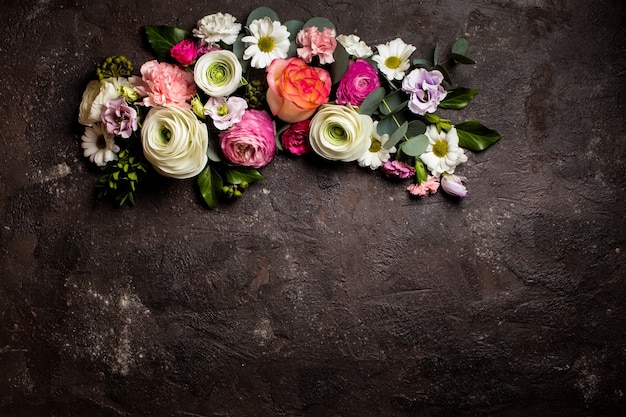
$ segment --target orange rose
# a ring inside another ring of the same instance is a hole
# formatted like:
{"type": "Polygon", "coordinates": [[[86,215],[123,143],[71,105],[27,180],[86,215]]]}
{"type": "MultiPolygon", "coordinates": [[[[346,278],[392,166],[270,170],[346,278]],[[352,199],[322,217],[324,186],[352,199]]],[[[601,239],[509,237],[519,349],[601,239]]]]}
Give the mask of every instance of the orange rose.
{"type": "Polygon", "coordinates": [[[287,123],[295,123],[310,118],[317,108],[328,101],[332,83],[329,73],[321,68],[308,66],[302,59],[296,57],[288,59],[274,59],[267,69],[267,79],[269,87],[266,96],[267,101],[273,114],[287,123]]]}

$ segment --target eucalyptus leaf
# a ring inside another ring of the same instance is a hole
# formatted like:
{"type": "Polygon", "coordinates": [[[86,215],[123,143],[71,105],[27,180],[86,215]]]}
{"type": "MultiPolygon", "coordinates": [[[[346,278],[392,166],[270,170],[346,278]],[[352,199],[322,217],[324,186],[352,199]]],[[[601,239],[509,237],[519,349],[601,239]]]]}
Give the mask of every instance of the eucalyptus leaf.
{"type": "Polygon", "coordinates": [[[436,65],[435,68],[436,69],[440,71],[444,77],[444,80],[450,84],[452,84],[452,80],[447,70],[441,65],[436,65]]]}
{"type": "Polygon", "coordinates": [[[144,31],[148,41],[155,55],[159,61],[167,61],[170,57],[170,49],[183,40],[189,37],[189,33],[183,29],[175,27],[162,25],[153,25],[151,26],[144,26],[144,31]]]}
{"type": "Polygon", "coordinates": [[[371,115],[377,110],[380,103],[385,96],[386,91],[384,87],[379,87],[371,92],[364,100],[359,107],[359,114],[371,115]]]}
{"type": "Polygon", "coordinates": [[[242,67],[242,72],[247,73],[250,67],[250,60],[244,60],[243,56],[245,51],[246,47],[242,39],[246,35],[242,34],[239,34],[232,46],[232,51],[237,57],[242,67]]]}
{"type": "Polygon", "coordinates": [[[410,122],[409,121],[408,128],[406,134],[408,137],[412,137],[420,135],[426,132],[426,124],[420,120],[414,120],[410,122]]]}
{"type": "Polygon", "coordinates": [[[428,68],[433,66],[433,63],[430,61],[426,59],[417,58],[419,59],[413,59],[413,65],[420,68],[428,68]]]}
{"type": "Polygon", "coordinates": [[[439,43],[437,43],[434,50],[433,57],[433,63],[436,65],[438,65],[440,54],[440,47],[439,43]]]}
{"type": "Polygon", "coordinates": [[[288,52],[288,57],[293,57],[297,56],[297,49],[296,38],[297,34],[303,27],[304,23],[300,21],[296,20],[290,20],[284,23],[287,29],[290,34],[289,38],[290,42],[290,46],[288,52]]]}
{"type": "Polygon", "coordinates": [[[407,121],[404,113],[399,113],[399,114],[387,116],[380,120],[377,126],[377,131],[379,135],[387,134],[391,136],[403,123],[407,121]]]}
{"type": "Polygon", "coordinates": [[[249,14],[246,22],[246,26],[249,27],[253,20],[259,20],[264,18],[269,17],[273,21],[279,21],[278,16],[276,12],[270,8],[262,6],[255,9],[249,14]]]}
{"type": "Polygon", "coordinates": [[[259,181],[264,181],[265,179],[256,169],[248,167],[238,166],[236,167],[230,167],[224,170],[224,178],[227,184],[240,184],[245,182],[249,184],[259,181]]]}
{"type": "Polygon", "coordinates": [[[350,60],[350,56],[343,46],[338,42],[334,53],[334,57],[335,61],[331,65],[330,69],[331,77],[333,84],[339,83],[339,82],[347,71],[349,67],[350,60]]]}
{"type": "Polygon", "coordinates": [[[452,109],[457,110],[465,108],[471,100],[479,91],[478,89],[471,89],[459,87],[448,91],[446,96],[444,100],[439,103],[439,108],[452,109]]]}
{"type": "Polygon", "coordinates": [[[484,126],[478,121],[474,120],[470,120],[455,126],[456,128],[459,139],[459,146],[474,151],[482,151],[501,139],[501,135],[497,132],[484,126]]]}
{"type": "Polygon", "coordinates": [[[393,132],[389,138],[385,143],[382,148],[388,149],[386,150],[390,149],[394,146],[404,138],[408,128],[408,122],[404,122],[400,127],[393,132]]]}
{"type": "Polygon", "coordinates": [[[450,56],[455,62],[461,64],[472,65],[476,63],[475,61],[470,58],[466,56],[461,54],[451,53],[450,56]]]}
{"type": "Polygon", "coordinates": [[[429,144],[429,140],[427,136],[423,134],[416,136],[411,138],[401,144],[402,152],[409,156],[417,157],[425,152],[429,144]]]}
{"type": "Polygon", "coordinates": [[[460,38],[456,40],[452,46],[451,50],[452,54],[465,55],[468,49],[468,41],[464,38],[460,38]]]}
{"type": "Polygon", "coordinates": [[[384,115],[388,115],[395,112],[395,109],[399,108],[402,104],[402,103],[406,101],[406,94],[401,91],[403,90],[397,90],[392,93],[384,97],[382,101],[379,106],[380,113],[384,115]]]}
{"type": "Polygon", "coordinates": [[[219,198],[223,184],[222,179],[215,169],[208,164],[198,177],[198,184],[202,197],[210,209],[215,208],[219,202],[219,198]]]}
{"type": "Polygon", "coordinates": [[[335,27],[333,23],[328,19],[323,17],[314,17],[310,19],[304,24],[303,28],[313,27],[317,27],[320,32],[321,32],[326,28],[331,29],[335,29],[335,27]]]}

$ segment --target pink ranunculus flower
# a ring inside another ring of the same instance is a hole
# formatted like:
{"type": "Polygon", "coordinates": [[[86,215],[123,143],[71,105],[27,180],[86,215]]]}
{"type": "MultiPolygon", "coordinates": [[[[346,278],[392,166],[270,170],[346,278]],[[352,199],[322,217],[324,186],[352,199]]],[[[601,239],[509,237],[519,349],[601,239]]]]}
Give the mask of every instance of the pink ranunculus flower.
{"type": "Polygon", "coordinates": [[[250,109],[245,112],[241,121],[228,130],[221,132],[219,136],[221,149],[224,156],[228,161],[234,164],[256,168],[260,168],[271,162],[276,153],[275,130],[274,122],[268,113],[264,111],[250,109]]]}
{"type": "Polygon", "coordinates": [[[305,154],[311,151],[311,147],[309,141],[310,119],[309,119],[292,124],[281,136],[281,141],[282,147],[293,155],[300,156],[305,154]]]}
{"type": "Polygon", "coordinates": [[[123,138],[129,138],[138,128],[137,112],[134,108],[128,105],[124,97],[121,97],[107,102],[104,107],[101,115],[102,121],[106,126],[106,130],[111,134],[117,135],[123,138]]]}
{"type": "Polygon", "coordinates": [[[190,101],[192,97],[196,94],[196,87],[194,81],[194,76],[192,72],[186,71],[176,65],[163,62],[159,63],[156,59],[144,63],[140,69],[142,76],[141,78],[135,76],[130,79],[131,83],[135,86],[135,90],[143,99],[141,103],[146,106],[157,106],[170,107],[191,108],[190,101]]]}
{"type": "Polygon", "coordinates": [[[428,176],[428,179],[419,184],[412,184],[407,187],[407,189],[411,194],[416,196],[423,197],[436,193],[440,185],[438,177],[428,176]]]}
{"type": "Polygon", "coordinates": [[[334,29],[325,28],[321,33],[317,27],[308,27],[299,31],[296,37],[297,44],[301,46],[297,51],[298,57],[302,58],[305,62],[310,63],[314,56],[318,56],[320,64],[329,64],[335,62],[333,54],[337,46],[336,33],[334,29]]]}
{"type": "Polygon", "coordinates": [[[381,169],[386,176],[393,179],[404,179],[409,178],[415,175],[415,171],[414,167],[399,161],[395,160],[388,160],[382,165],[381,169]]]}
{"type": "Polygon", "coordinates": [[[170,50],[170,54],[180,65],[187,66],[193,63],[197,57],[198,49],[194,40],[190,39],[185,39],[173,46],[170,50]]]}
{"type": "Polygon", "coordinates": [[[369,93],[381,86],[377,71],[367,60],[361,59],[356,59],[350,66],[342,78],[339,84],[336,95],[336,103],[343,105],[349,103],[356,107],[360,106],[369,93]]]}
{"type": "Polygon", "coordinates": [[[417,68],[410,72],[402,81],[402,90],[410,94],[408,107],[414,114],[423,115],[435,112],[440,102],[446,97],[447,93],[441,84],[444,79],[443,75],[439,70],[428,71],[423,68],[417,68]]]}

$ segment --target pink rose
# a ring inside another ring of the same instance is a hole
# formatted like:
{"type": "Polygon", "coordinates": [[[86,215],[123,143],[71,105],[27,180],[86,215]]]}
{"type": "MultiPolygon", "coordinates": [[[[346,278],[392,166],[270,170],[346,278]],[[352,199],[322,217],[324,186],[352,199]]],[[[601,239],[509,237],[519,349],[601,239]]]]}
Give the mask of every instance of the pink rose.
{"type": "Polygon", "coordinates": [[[308,66],[302,59],[296,57],[288,59],[274,59],[270,65],[266,68],[268,87],[266,98],[273,115],[288,123],[295,123],[310,118],[317,108],[328,101],[332,84],[330,74],[322,68],[308,66]]]}
{"type": "Polygon", "coordinates": [[[187,66],[194,62],[197,56],[198,50],[195,43],[193,39],[185,39],[172,47],[170,50],[170,54],[180,65],[187,66]]]}
{"type": "Polygon", "coordinates": [[[131,77],[130,81],[135,86],[135,90],[144,100],[140,103],[146,106],[159,106],[170,107],[191,108],[190,101],[192,97],[196,94],[196,90],[193,73],[182,69],[176,65],[163,62],[160,63],[156,60],[151,60],[143,64],[140,70],[142,77],[131,77]]]}
{"type": "Polygon", "coordinates": [[[312,150],[309,141],[309,136],[310,120],[308,119],[303,121],[293,124],[281,135],[281,143],[284,149],[297,156],[301,156],[312,150]]]}
{"type": "Polygon", "coordinates": [[[335,38],[336,33],[334,29],[325,28],[321,33],[317,27],[308,27],[299,31],[296,38],[297,43],[302,47],[297,49],[298,57],[302,58],[305,62],[310,63],[314,56],[318,56],[320,64],[329,64],[335,62],[333,54],[336,48],[337,42],[335,38]]]}
{"type": "Polygon", "coordinates": [[[228,130],[221,132],[219,136],[220,140],[220,144],[224,157],[230,162],[234,164],[256,168],[260,168],[268,164],[274,157],[276,153],[275,130],[274,123],[267,112],[259,110],[246,110],[241,121],[228,130]]]}
{"type": "Polygon", "coordinates": [[[387,177],[395,179],[404,179],[412,177],[415,173],[415,169],[409,165],[399,161],[395,160],[392,161],[388,160],[382,165],[381,169],[387,177]]]}
{"type": "Polygon", "coordinates": [[[360,106],[367,95],[377,88],[379,88],[381,84],[379,79],[377,70],[367,61],[363,59],[356,59],[350,66],[340,81],[336,95],[338,104],[344,105],[349,103],[356,107],[360,106]]]}

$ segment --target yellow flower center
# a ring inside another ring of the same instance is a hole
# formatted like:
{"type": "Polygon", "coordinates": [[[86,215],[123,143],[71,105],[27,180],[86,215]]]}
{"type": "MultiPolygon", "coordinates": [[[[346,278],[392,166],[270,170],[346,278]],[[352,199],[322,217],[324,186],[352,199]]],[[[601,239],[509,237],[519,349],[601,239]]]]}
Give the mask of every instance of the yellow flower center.
{"type": "Polygon", "coordinates": [[[220,116],[224,116],[228,114],[228,109],[227,105],[223,104],[218,109],[218,115],[220,116]]]}
{"type": "Polygon", "coordinates": [[[345,130],[342,126],[336,124],[332,124],[334,125],[329,126],[327,130],[328,135],[327,136],[328,140],[334,144],[339,145],[346,141],[348,139],[347,134],[345,130]]]}
{"type": "Polygon", "coordinates": [[[270,52],[274,50],[274,40],[272,37],[268,36],[262,36],[258,41],[258,46],[260,51],[266,53],[270,52]]]}
{"type": "Polygon", "coordinates": [[[371,144],[369,148],[369,152],[373,153],[377,153],[381,149],[382,145],[380,141],[373,137],[371,137],[371,144]]]}
{"type": "Polygon", "coordinates": [[[389,56],[385,61],[385,66],[391,69],[396,69],[400,66],[402,61],[399,57],[395,56],[389,56]]]}
{"type": "Polygon", "coordinates": [[[448,152],[448,144],[446,140],[440,139],[435,142],[432,147],[433,152],[437,157],[442,158],[446,156],[448,152]]]}

